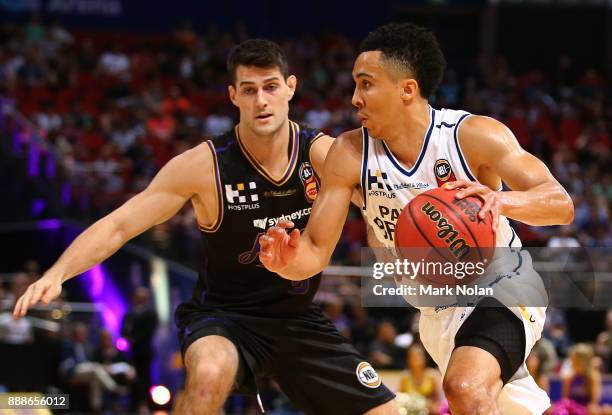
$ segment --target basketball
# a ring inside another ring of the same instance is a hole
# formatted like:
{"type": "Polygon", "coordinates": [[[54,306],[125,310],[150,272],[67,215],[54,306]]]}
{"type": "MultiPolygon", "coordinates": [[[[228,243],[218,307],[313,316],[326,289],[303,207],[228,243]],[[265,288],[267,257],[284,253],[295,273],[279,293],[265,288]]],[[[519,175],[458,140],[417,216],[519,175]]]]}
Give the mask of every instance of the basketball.
{"type": "Polygon", "coordinates": [[[477,215],[483,205],[483,201],[478,197],[456,198],[457,189],[450,190],[439,187],[420,194],[409,202],[403,209],[398,219],[395,231],[395,243],[401,258],[414,262],[424,262],[430,266],[430,271],[417,275],[416,279],[421,282],[435,285],[448,284],[467,284],[483,273],[492,256],[495,245],[495,236],[492,226],[492,215],[488,215],[482,220],[477,215]]]}

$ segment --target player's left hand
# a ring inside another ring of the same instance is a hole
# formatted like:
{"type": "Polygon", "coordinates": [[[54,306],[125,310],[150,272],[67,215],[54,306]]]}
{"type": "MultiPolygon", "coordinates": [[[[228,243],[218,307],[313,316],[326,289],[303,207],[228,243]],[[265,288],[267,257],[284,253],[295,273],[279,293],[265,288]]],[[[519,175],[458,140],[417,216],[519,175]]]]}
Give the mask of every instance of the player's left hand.
{"type": "Polygon", "coordinates": [[[444,188],[450,190],[455,189],[459,189],[455,196],[458,200],[470,196],[476,196],[483,200],[483,206],[478,213],[478,217],[483,220],[489,212],[492,217],[492,227],[494,232],[496,232],[501,212],[501,201],[502,203],[500,192],[494,191],[488,187],[480,183],[464,180],[456,180],[458,181],[449,182],[443,185],[444,188]]]}

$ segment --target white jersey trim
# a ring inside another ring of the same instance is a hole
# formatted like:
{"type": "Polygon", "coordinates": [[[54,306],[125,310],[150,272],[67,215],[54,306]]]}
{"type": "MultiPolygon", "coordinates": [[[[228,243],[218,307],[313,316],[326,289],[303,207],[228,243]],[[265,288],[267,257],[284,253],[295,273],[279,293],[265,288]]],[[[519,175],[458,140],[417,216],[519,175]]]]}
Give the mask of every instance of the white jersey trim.
{"type": "Polygon", "coordinates": [[[435,122],[435,115],[436,111],[430,107],[431,112],[430,119],[430,123],[423,143],[417,160],[413,166],[407,171],[395,157],[389,149],[386,144],[384,140],[382,140],[382,146],[387,156],[396,169],[403,174],[410,177],[416,172],[424,157],[429,143],[435,122]]]}
{"type": "Polygon", "coordinates": [[[363,143],[362,148],[362,154],[361,177],[361,183],[363,199],[363,205],[362,209],[365,214],[367,206],[367,201],[366,172],[368,163],[369,143],[369,136],[366,128],[362,126],[362,139],[363,143]]]}

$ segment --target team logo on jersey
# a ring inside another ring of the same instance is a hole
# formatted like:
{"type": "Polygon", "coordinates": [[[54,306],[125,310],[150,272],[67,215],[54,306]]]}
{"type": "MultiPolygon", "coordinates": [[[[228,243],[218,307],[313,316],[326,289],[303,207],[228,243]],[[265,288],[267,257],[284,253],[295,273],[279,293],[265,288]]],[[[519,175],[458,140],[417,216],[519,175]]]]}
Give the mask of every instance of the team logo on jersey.
{"type": "Polygon", "coordinates": [[[318,193],[318,189],[319,185],[313,168],[309,162],[303,162],[300,167],[299,172],[299,176],[304,187],[304,193],[307,200],[311,203],[315,200],[318,193]]]}
{"type": "Polygon", "coordinates": [[[533,315],[528,312],[526,308],[523,304],[519,304],[519,308],[522,315],[525,319],[531,323],[535,323],[536,321],[533,315]]]}
{"type": "Polygon", "coordinates": [[[445,159],[437,159],[434,166],[434,171],[437,182],[439,187],[443,185],[446,181],[455,181],[456,179],[449,162],[445,159]]]}
{"type": "Polygon", "coordinates": [[[256,191],[256,182],[249,182],[245,185],[244,183],[239,183],[235,185],[226,184],[225,187],[226,198],[228,203],[228,210],[248,210],[260,208],[259,202],[259,197],[256,191]]]}
{"type": "Polygon", "coordinates": [[[388,207],[383,205],[378,205],[378,213],[373,221],[377,226],[383,234],[384,239],[392,241],[394,240],[394,234],[396,222],[400,215],[400,211],[397,209],[388,207]]]}
{"type": "Polygon", "coordinates": [[[294,188],[285,190],[279,191],[277,191],[273,190],[264,192],[264,197],[285,197],[293,195],[298,191],[294,188]]]}
{"type": "Polygon", "coordinates": [[[292,221],[299,220],[303,217],[309,216],[313,208],[310,207],[293,212],[289,214],[284,214],[280,216],[276,217],[268,217],[261,219],[253,219],[253,225],[254,227],[266,230],[269,227],[277,225],[280,220],[287,220],[292,221]]]}
{"type": "Polygon", "coordinates": [[[377,373],[369,363],[365,362],[360,362],[356,369],[356,374],[358,379],[361,384],[369,388],[378,388],[381,384],[381,379],[377,373]]]}
{"type": "Polygon", "coordinates": [[[392,190],[392,187],[388,184],[385,183],[385,180],[389,180],[388,179],[387,173],[377,169],[373,175],[372,170],[368,169],[368,190],[374,190],[372,189],[381,190],[392,190]]]}
{"type": "Polygon", "coordinates": [[[372,170],[368,169],[367,172],[367,180],[368,196],[381,196],[392,199],[396,198],[396,194],[392,191],[393,187],[389,184],[384,181],[388,179],[387,173],[382,171],[378,169],[374,171],[373,175],[372,170]]]}

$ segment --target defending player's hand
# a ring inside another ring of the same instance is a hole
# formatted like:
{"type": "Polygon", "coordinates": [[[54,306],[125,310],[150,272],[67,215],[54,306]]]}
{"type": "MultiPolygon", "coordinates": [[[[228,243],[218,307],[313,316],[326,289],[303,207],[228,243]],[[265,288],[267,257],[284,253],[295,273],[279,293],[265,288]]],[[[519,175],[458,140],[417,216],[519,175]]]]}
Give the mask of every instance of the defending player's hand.
{"type": "Polygon", "coordinates": [[[483,200],[484,204],[477,216],[481,219],[484,219],[489,211],[492,216],[492,227],[494,232],[496,232],[501,212],[502,202],[500,192],[493,191],[489,187],[477,182],[462,180],[457,180],[457,181],[445,183],[443,187],[450,190],[453,189],[460,189],[455,196],[458,200],[470,196],[476,196],[483,200]]]}
{"type": "Polygon", "coordinates": [[[52,274],[46,274],[28,287],[26,291],[18,300],[15,305],[13,312],[13,318],[18,319],[26,315],[28,309],[36,305],[39,301],[45,304],[49,304],[54,299],[60,295],[62,288],[62,283],[60,278],[52,274]]]}
{"type": "Polygon", "coordinates": [[[260,249],[259,256],[260,260],[267,269],[273,272],[281,271],[285,267],[295,258],[300,240],[300,230],[294,229],[294,223],[290,221],[280,220],[276,226],[268,228],[267,232],[259,238],[260,249]]]}

